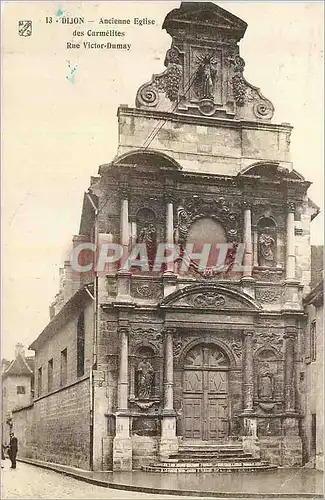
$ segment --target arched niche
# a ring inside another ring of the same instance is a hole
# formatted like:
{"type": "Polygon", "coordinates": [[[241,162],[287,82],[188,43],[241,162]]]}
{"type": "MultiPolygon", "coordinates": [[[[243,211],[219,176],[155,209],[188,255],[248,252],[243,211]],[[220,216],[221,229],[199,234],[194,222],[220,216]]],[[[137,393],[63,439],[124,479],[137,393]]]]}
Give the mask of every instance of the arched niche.
{"type": "Polygon", "coordinates": [[[155,351],[154,348],[149,345],[141,345],[136,348],[134,355],[131,358],[130,383],[130,399],[138,401],[150,401],[159,397],[160,381],[160,372],[159,365],[160,360],[155,351]]]}
{"type": "Polygon", "coordinates": [[[264,404],[271,403],[269,410],[273,410],[275,402],[282,399],[283,374],[281,358],[277,350],[271,346],[265,345],[256,351],[254,359],[255,385],[255,399],[263,409],[268,408],[264,404]]]}

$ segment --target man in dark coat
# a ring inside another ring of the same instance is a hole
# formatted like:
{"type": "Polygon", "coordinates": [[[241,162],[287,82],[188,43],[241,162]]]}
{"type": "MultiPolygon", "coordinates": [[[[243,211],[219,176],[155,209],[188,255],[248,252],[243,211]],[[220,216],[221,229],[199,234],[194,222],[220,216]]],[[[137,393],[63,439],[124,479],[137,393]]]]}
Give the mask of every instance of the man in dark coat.
{"type": "Polygon", "coordinates": [[[16,467],[16,458],[18,450],[18,441],[16,437],[15,438],[14,433],[10,433],[10,440],[8,454],[12,464],[11,467],[11,468],[15,469],[16,467]]]}

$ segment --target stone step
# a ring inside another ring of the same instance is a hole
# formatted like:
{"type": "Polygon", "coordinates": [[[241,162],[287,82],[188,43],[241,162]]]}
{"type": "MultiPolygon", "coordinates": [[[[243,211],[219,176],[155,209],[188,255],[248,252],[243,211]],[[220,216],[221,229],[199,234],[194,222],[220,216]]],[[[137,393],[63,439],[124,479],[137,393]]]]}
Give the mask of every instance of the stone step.
{"type": "Polygon", "coordinates": [[[189,457],[195,457],[199,458],[210,457],[216,457],[227,458],[240,457],[253,456],[249,453],[247,453],[242,450],[241,452],[231,453],[221,453],[214,451],[209,453],[197,452],[188,453],[190,452],[179,452],[174,454],[170,456],[170,458],[189,457]]]}
{"type": "Polygon", "coordinates": [[[159,465],[155,465],[143,466],[142,470],[146,472],[169,473],[209,473],[213,472],[217,473],[224,472],[258,472],[276,470],[277,468],[276,466],[260,464],[253,466],[234,466],[226,465],[221,466],[213,465],[203,465],[196,467],[186,467],[182,466],[174,467],[164,467],[159,465]]]}
{"type": "Polygon", "coordinates": [[[164,462],[156,463],[149,464],[149,466],[155,466],[175,468],[180,467],[192,468],[193,467],[197,468],[200,467],[213,467],[211,466],[226,467],[230,466],[247,467],[264,465],[268,466],[269,465],[267,461],[261,461],[255,459],[248,463],[238,460],[230,462],[217,461],[205,462],[191,462],[187,461],[177,462],[170,462],[166,459],[164,462]]]}
{"type": "Polygon", "coordinates": [[[183,456],[172,456],[167,459],[164,459],[164,462],[173,463],[182,462],[186,462],[190,463],[195,462],[200,462],[204,463],[209,462],[213,462],[213,463],[222,461],[227,463],[232,461],[249,462],[256,460],[252,455],[245,456],[239,456],[225,457],[216,455],[216,456],[213,455],[209,456],[197,457],[191,456],[187,456],[189,457],[183,456]]]}
{"type": "Polygon", "coordinates": [[[243,449],[242,445],[215,445],[209,444],[205,445],[199,444],[201,445],[181,445],[179,446],[179,450],[189,451],[206,450],[211,450],[209,451],[215,450],[222,451],[227,450],[234,451],[238,451],[243,449]]]}

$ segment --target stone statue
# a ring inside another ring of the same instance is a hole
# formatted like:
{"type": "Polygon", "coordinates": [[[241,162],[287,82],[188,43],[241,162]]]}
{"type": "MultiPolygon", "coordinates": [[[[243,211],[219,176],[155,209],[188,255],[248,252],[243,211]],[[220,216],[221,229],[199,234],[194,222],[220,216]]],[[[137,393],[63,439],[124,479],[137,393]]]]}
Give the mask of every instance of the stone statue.
{"type": "Polygon", "coordinates": [[[154,370],[150,362],[146,359],[142,360],[137,367],[137,394],[139,399],[149,399],[151,395],[154,378],[154,370]]]}
{"type": "Polygon", "coordinates": [[[203,99],[213,99],[214,80],[216,73],[216,69],[212,65],[212,61],[209,55],[206,55],[201,58],[198,73],[198,78],[200,86],[200,97],[203,99]]]}
{"type": "Polygon", "coordinates": [[[275,261],[275,251],[276,243],[274,238],[269,234],[265,233],[261,233],[259,239],[259,266],[270,266],[274,265],[275,261]]]}
{"type": "Polygon", "coordinates": [[[259,385],[259,396],[261,399],[265,399],[272,400],[273,398],[273,378],[272,374],[266,373],[260,376],[259,385]]]}
{"type": "Polygon", "coordinates": [[[153,224],[149,222],[147,224],[142,227],[139,233],[139,235],[137,239],[137,243],[144,243],[148,245],[152,245],[155,244],[156,238],[156,230],[153,224]]]}

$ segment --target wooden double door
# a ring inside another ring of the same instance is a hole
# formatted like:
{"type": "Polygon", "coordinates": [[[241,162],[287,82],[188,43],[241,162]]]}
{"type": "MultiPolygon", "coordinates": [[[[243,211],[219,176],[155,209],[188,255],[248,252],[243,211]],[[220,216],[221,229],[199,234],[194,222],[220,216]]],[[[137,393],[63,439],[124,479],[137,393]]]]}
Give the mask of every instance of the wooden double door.
{"type": "Polygon", "coordinates": [[[222,440],[228,436],[229,417],[228,398],[228,377],[229,361],[225,354],[216,346],[212,344],[204,344],[195,347],[188,354],[185,360],[183,375],[183,420],[184,438],[188,439],[212,441],[222,440]]]}

